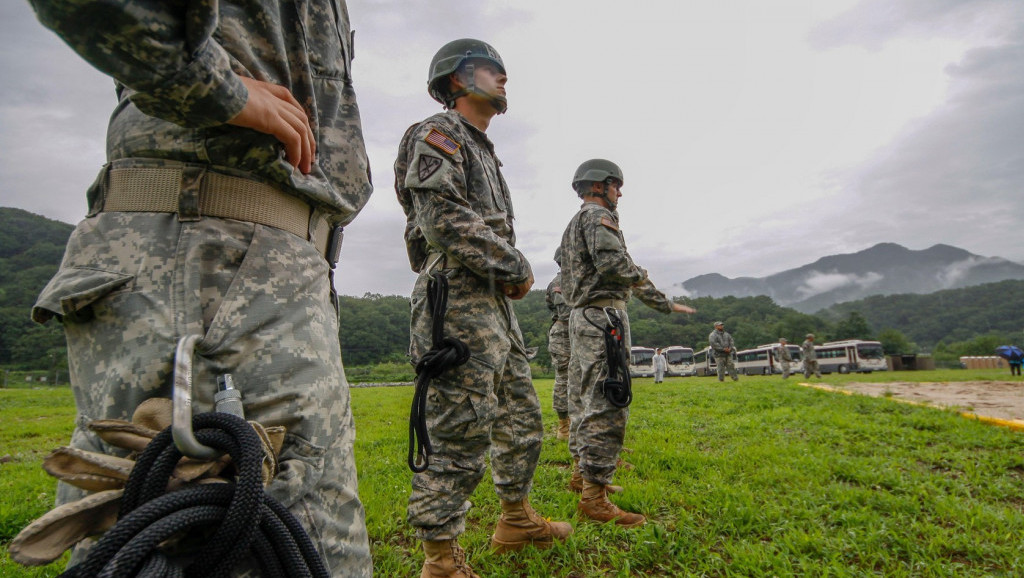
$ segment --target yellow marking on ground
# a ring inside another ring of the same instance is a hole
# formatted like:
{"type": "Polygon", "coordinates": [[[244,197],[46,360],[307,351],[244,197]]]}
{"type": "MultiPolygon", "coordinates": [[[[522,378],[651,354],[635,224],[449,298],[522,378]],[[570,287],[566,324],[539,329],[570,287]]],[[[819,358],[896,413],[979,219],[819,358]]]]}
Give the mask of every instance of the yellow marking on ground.
{"type": "MultiPolygon", "coordinates": [[[[962,417],[976,420],[980,422],[1007,428],[1016,431],[1024,431],[1024,421],[998,418],[980,415],[969,412],[956,412],[962,417]]],[[[847,395],[870,395],[821,384],[817,384],[802,382],[796,382],[802,386],[829,392],[847,395]]],[[[904,399],[893,396],[881,396],[893,401],[916,406],[942,409],[942,406],[940,406],[904,399]]],[[[881,397],[879,396],[869,396],[872,397],[881,397]]]]}

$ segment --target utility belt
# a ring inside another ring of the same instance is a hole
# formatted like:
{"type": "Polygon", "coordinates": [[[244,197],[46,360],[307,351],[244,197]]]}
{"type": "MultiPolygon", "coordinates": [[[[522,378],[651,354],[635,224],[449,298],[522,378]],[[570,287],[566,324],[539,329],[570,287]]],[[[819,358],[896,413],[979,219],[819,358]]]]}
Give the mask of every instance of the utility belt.
{"type": "Polygon", "coordinates": [[[612,299],[597,299],[578,306],[576,308],[597,307],[599,308],[610,307],[617,310],[626,310],[626,303],[624,300],[612,299]]]}
{"type": "Polygon", "coordinates": [[[446,253],[431,247],[426,258],[424,272],[429,273],[437,271],[455,270],[462,267],[461,262],[446,253]]]}
{"type": "Polygon", "coordinates": [[[90,196],[90,216],[103,212],[154,212],[177,213],[179,221],[197,221],[206,216],[230,219],[261,224],[283,230],[313,244],[316,249],[333,267],[338,261],[343,234],[341,226],[332,227],[326,214],[299,198],[260,181],[219,172],[215,166],[159,160],[159,166],[146,166],[137,159],[126,159],[110,163],[104,167],[90,196]]]}

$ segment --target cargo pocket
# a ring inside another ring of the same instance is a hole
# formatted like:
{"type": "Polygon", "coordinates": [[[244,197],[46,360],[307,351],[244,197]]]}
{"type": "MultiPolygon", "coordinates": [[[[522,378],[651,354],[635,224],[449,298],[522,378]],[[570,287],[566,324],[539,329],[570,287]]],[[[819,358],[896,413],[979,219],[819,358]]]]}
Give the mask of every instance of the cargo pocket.
{"type": "Polygon", "coordinates": [[[39,296],[32,310],[32,319],[39,323],[44,323],[55,316],[60,320],[67,320],[73,322],[83,322],[92,319],[92,305],[97,301],[121,289],[134,279],[134,275],[104,270],[71,267],[60,270],[49,282],[39,296]]]}
{"type": "Polygon", "coordinates": [[[279,457],[280,471],[266,489],[267,493],[289,508],[307,496],[318,486],[323,475],[326,449],[315,445],[298,436],[287,433],[282,451],[279,457]]]}

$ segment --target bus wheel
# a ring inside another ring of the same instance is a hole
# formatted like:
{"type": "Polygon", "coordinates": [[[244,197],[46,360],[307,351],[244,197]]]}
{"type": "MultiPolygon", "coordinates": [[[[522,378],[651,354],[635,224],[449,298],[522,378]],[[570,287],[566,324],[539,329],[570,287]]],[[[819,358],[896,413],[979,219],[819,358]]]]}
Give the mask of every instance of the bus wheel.
{"type": "Polygon", "coordinates": [[[771,370],[770,369],[766,367],[767,368],[763,368],[763,375],[769,375],[771,374],[771,370]]]}
{"type": "Polygon", "coordinates": [[[849,368],[845,365],[840,365],[838,368],[838,372],[841,374],[848,374],[849,372],[849,368]]]}

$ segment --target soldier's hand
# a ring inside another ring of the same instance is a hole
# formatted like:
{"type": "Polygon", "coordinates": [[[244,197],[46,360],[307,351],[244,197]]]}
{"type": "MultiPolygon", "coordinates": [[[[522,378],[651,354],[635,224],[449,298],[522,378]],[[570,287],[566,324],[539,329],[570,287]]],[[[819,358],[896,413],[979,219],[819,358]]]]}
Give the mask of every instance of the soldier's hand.
{"type": "Polygon", "coordinates": [[[683,313],[692,314],[696,313],[696,309],[690,307],[685,305],[673,302],[672,305],[672,313],[683,313]]]}
{"type": "Polygon", "coordinates": [[[253,129],[259,132],[272,135],[283,144],[288,162],[306,174],[310,173],[316,150],[316,142],[305,111],[289,90],[285,87],[245,77],[239,77],[250,93],[245,108],[227,124],[253,129]]]}

